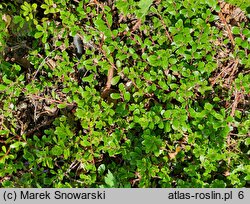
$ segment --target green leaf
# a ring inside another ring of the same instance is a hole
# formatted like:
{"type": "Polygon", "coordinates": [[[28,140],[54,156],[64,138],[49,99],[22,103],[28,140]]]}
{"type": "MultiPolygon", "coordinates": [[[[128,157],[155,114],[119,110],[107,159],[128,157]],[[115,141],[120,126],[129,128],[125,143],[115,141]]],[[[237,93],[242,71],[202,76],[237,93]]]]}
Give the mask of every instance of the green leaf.
{"type": "Polygon", "coordinates": [[[250,36],[250,30],[249,30],[246,28],[244,28],[242,32],[242,34],[246,36],[248,39],[250,36]]]}
{"type": "Polygon", "coordinates": [[[226,137],[230,132],[230,128],[227,126],[223,128],[220,132],[222,136],[222,137],[226,137]]]}
{"type": "Polygon", "coordinates": [[[23,147],[27,144],[24,142],[15,142],[15,143],[10,145],[10,148],[13,149],[19,148],[21,145],[23,147]]]}
{"type": "Polygon", "coordinates": [[[2,84],[0,84],[0,91],[4,91],[5,90],[7,86],[6,86],[2,84]]]}
{"type": "Polygon", "coordinates": [[[215,112],[211,114],[217,119],[223,121],[221,120],[225,120],[224,119],[223,115],[222,115],[218,113],[215,112]]]}
{"type": "MultiPolygon", "coordinates": [[[[111,28],[113,20],[112,17],[112,13],[106,13],[106,16],[108,24],[111,28]]],[[[109,8],[108,6],[107,8],[109,8]]]]}
{"type": "Polygon", "coordinates": [[[210,187],[213,188],[225,188],[226,187],[226,183],[222,180],[214,179],[216,180],[213,180],[210,187]]]}
{"type": "MultiPolygon", "coordinates": [[[[29,8],[24,5],[21,5],[21,9],[23,9],[23,10],[28,12],[29,10],[29,8]]],[[[26,3],[25,1],[24,3],[26,3]]]]}
{"type": "Polygon", "coordinates": [[[94,23],[97,29],[103,32],[104,32],[108,37],[111,33],[110,29],[106,26],[106,24],[102,19],[101,15],[98,15],[96,21],[95,19],[94,23]]]}
{"type": "Polygon", "coordinates": [[[100,176],[101,175],[105,172],[106,169],[105,164],[101,164],[98,168],[97,170],[100,176]]]}
{"type": "Polygon", "coordinates": [[[250,137],[246,138],[245,143],[247,146],[250,145],[250,138],[248,138],[250,137]]]}
{"type": "Polygon", "coordinates": [[[67,138],[68,135],[67,134],[65,130],[65,128],[61,127],[56,127],[55,134],[59,136],[57,137],[63,139],[67,138]]]}
{"type": "Polygon", "coordinates": [[[125,91],[125,85],[123,83],[119,83],[119,85],[118,86],[120,91],[123,92],[125,91]]]}
{"type": "Polygon", "coordinates": [[[59,146],[54,146],[51,150],[52,155],[54,155],[58,156],[62,154],[63,152],[63,148],[62,148],[59,146]]]}
{"type": "Polygon", "coordinates": [[[119,81],[120,80],[120,76],[119,75],[114,77],[113,77],[111,81],[112,86],[113,85],[116,85],[119,81]]]}
{"type": "Polygon", "coordinates": [[[5,74],[2,78],[3,82],[7,83],[5,84],[9,84],[14,83],[12,81],[8,79],[6,75],[5,74]]]}
{"type": "Polygon", "coordinates": [[[65,159],[69,158],[70,154],[71,156],[70,149],[68,148],[63,150],[64,159],[65,159]]]}
{"type": "MultiPolygon", "coordinates": [[[[16,25],[17,24],[22,22],[25,20],[20,16],[14,16],[13,21],[16,25]]],[[[22,27],[22,26],[21,25],[21,27],[22,27]]]]}
{"type": "Polygon", "coordinates": [[[175,27],[181,29],[183,28],[183,21],[184,20],[180,19],[176,22],[175,27]]]}
{"type": "MultiPolygon", "coordinates": [[[[149,122],[147,118],[138,118],[139,121],[138,121],[143,129],[146,129],[148,126],[149,122]]],[[[134,117],[134,118],[135,123],[137,118],[135,117],[134,117]]]]}
{"type": "Polygon", "coordinates": [[[169,30],[173,36],[174,35],[177,33],[178,33],[178,29],[175,27],[169,27],[169,30]]]}
{"type": "Polygon", "coordinates": [[[162,144],[162,140],[153,136],[146,135],[144,141],[142,143],[145,147],[146,154],[147,153],[153,152],[156,153],[159,151],[162,144]]]}
{"type": "Polygon", "coordinates": [[[34,2],[32,5],[33,10],[36,10],[37,6],[36,2],[35,4],[34,2]]]}
{"type": "Polygon", "coordinates": [[[118,60],[116,62],[116,67],[119,68],[122,66],[121,62],[122,61],[118,60]]]}
{"type": "Polygon", "coordinates": [[[86,138],[84,139],[79,143],[84,147],[92,146],[91,145],[91,144],[86,138]]]}
{"type": "Polygon", "coordinates": [[[140,8],[139,13],[138,11],[139,16],[137,17],[141,17],[146,15],[150,7],[153,2],[153,0],[141,0],[138,4],[138,5],[140,8]]]}
{"type": "Polygon", "coordinates": [[[204,108],[209,111],[211,111],[213,109],[213,105],[209,103],[205,103],[205,107],[204,108]]]}
{"type": "Polygon", "coordinates": [[[147,60],[148,61],[150,65],[155,66],[159,66],[161,62],[159,59],[159,56],[155,55],[152,55],[148,57],[147,60]]]}
{"type": "Polygon", "coordinates": [[[172,123],[172,127],[174,130],[178,130],[180,127],[180,123],[178,119],[173,119],[172,123]]]}
{"type": "Polygon", "coordinates": [[[232,33],[235,34],[240,34],[240,29],[239,28],[234,26],[232,29],[232,33]]]}
{"type": "Polygon", "coordinates": [[[235,41],[237,45],[241,45],[242,41],[243,41],[241,37],[235,37],[235,41]]]}
{"type": "Polygon", "coordinates": [[[53,162],[51,157],[47,158],[45,160],[47,166],[51,169],[53,169],[53,162]]]}
{"type": "MultiPolygon", "coordinates": [[[[244,179],[249,182],[250,178],[250,174],[246,175],[244,179]]],[[[248,172],[249,174],[249,171],[248,172]]]]}
{"type": "Polygon", "coordinates": [[[56,106],[60,109],[62,109],[68,106],[67,105],[66,103],[61,103],[63,104],[59,104],[56,106]]]}
{"type": "Polygon", "coordinates": [[[104,179],[106,184],[110,187],[115,187],[115,182],[116,184],[115,178],[111,172],[109,171],[111,170],[108,170],[108,174],[106,175],[104,179]]]}
{"type": "Polygon", "coordinates": [[[6,152],[6,147],[4,146],[2,146],[2,149],[5,154],[6,152]]]}
{"type": "Polygon", "coordinates": [[[124,95],[125,102],[126,100],[127,102],[130,101],[130,93],[129,92],[125,92],[124,95]]]}
{"type": "Polygon", "coordinates": [[[82,109],[78,108],[76,110],[76,116],[79,118],[85,118],[86,116],[86,111],[82,109]]]}
{"type": "Polygon", "coordinates": [[[118,93],[111,93],[111,95],[110,95],[112,99],[115,99],[116,100],[121,98],[120,94],[118,93]]]}
{"type": "Polygon", "coordinates": [[[11,187],[12,182],[8,180],[4,180],[2,183],[2,186],[5,187],[11,187]]]}
{"type": "Polygon", "coordinates": [[[35,159],[33,154],[28,151],[27,149],[28,148],[24,149],[24,152],[23,157],[27,160],[31,162],[34,162],[35,159]]]}
{"type": "Polygon", "coordinates": [[[86,82],[90,82],[89,83],[94,81],[94,74],[90,74],[89,76],[82,78],[82,81],[86,82]]]}
{"type": "Polygon", "coordinates": [[[208,5],[214,9],[215,9],[217,4],[217,0],[207,0],[208,5]]]}
{"type": "Polygon", "coordinates": [[[0,135],[8,135],[10,131],[8,130],[0,130],[0,135]]]}

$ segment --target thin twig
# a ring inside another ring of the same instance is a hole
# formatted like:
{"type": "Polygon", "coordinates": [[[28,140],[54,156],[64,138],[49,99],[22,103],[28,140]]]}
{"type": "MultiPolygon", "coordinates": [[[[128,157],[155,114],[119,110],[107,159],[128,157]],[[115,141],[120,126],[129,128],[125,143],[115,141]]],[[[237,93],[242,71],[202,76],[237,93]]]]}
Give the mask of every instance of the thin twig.
{"type": "Polygon", "coordinates": [[[57,100],[48,98],[35,95],[32,95],[30,94],[26,96],[32,99],[36,98],[35,99],[43,100],[47,100],[53,103],[62,104],[66,104],[68,106],[73,106],[76,104],[74,103],[69,103],[62,101],[57,100]]]}
{"type": "MultiPolygon", "coordinates": [[[[56,51],[58,48],[55,49],[49,53],[49,55],[45,57],[38,67],[33,77],[32,76],[32,81],[33,81],[41,68],[46,62],[46,60],[50,57],[52,53],[56,51]]],[[[43,57],[39,54],[37,55],[41,58],[43,57]]],[[[50,66],[49,64],[48,66],[50,66]]]]}
{"type": "Polygon", "coordinates": [[[231,31],[228,25],[224,16],[220,11],[219,13],[218,13],[220,18],[222,22],[222,24],[223,22],[225,26],[228,33],[228,36],[233,46],[235,46],[235,44],[233,36],[231,31]]]}

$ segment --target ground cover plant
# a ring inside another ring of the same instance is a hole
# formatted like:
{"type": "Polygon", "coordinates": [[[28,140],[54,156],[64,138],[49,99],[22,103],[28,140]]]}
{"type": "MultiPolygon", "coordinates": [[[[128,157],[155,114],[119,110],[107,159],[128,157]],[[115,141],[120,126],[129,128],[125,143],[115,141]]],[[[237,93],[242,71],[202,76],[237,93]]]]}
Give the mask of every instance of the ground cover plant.
{"type": "Polygon", "coordinates": [[[107,1],[95,0],[61,0],[27,1],[1,1],[0,8],[1,17],[0,26],[0,187],[205,187],[249,187],[250,181],[249,143],[250,145],[249,86],[250,50],[249,5],[248,1],[239,1],[237,7],[222,1],[206,0],[126,0],[107,1]]]}

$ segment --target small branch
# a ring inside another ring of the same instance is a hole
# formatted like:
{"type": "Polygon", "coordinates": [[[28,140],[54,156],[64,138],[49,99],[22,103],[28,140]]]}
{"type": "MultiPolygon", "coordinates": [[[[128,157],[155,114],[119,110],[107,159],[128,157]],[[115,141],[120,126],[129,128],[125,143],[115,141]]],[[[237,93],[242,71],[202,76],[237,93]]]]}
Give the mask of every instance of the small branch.
{"type": "Polygon", "coordinates": [[[4,154],[5,155],[1,157],[0,160],[0,161],[6,157],[9,153],[11,149],[12,148],[8,148],[7,152],[4,154]]]}
{"type": "Polygon", "coordinates": [[[26,95],[33,100],[33,99],[44,100],[50,101],[52,103],[62,104],[66,104],[68,106],[72,106],[76,105],[73,103],[69,103],[62,101],[57,100],[48,98],[35,95],[32,95],[28,94],[30,95],[26,95]]]}
{"type": "Polygon", "coordinates": [[[45,126],[47,126],[51,124],[54,120],[54,118],[53,118],[49,120],[44,123],[43,123],[32,129],[26,133],[26,137],[28,137],[32,135],[41,128],[45,126]]]}
{"type": "MultiPolygon", "coordinates": [[[[234,95],[234,101],[232,105],[232,109],[230,115],[230,116],[234,117],[235,113],[235,111],[240,100],[241,94],[242,93],[238,92],[237,88],[235,88],[234,95]]],[[[233,134],[229,133],[227,137],[227,145],[230,146],[230,141],[231,137],[229,137],[233,134]]],[[[229,127],[229,129],[232,123],[230,121],[228,124],[229,127]]]]}
{"type": "MultiPolygon", "coordinates": [[[[52,67],[52,65],[50,63],[52,62],[46,60],[51,56],[51,54],[57,50],[59,48],[57,48],[55,49],[49,53],[49,55],[44,58],[38,67],[32,78],[32,82],[33,81],[40,70],[43,65],[44,67],[45,62],[51,69],[52,67]]],[[[38,53],[38,56],[41,58],[43,58],[43,56],[38,53]]]]}
{"type": "Polygon", "coordinates": [[[222,24],[223,22],[225,26],[229,36],[228,36],[233,46],[235,46],[235,44],[233,36],[231,31],[228,25],[224,16],[221,12],[217,13],[219,14],[220,19],[222,22],[222,24]]]}
{"type": "Polygon", "coordinates": [[[109,70],[108,71],[107,81],[104,89],[102,94],[101,94],[103,98],[107,98],[106,97],[109,92],[111,88],[111,83],[114,73],[114,69],[116,69],[117,71],[117,69],[113,62],[110,61],[106,55],[106,52],[102,49],[100,49],[103,54],[111,66],[109,70]]]}
{"type": "Polygon", "coordinates": [[[161,15],[157,13],[158,17],[159,16],[161,23],[162,23],[165,30],[165,32],[167,36],[171,43],[173,42],[172,38],[169,33],[166,25],[161,15]]]}

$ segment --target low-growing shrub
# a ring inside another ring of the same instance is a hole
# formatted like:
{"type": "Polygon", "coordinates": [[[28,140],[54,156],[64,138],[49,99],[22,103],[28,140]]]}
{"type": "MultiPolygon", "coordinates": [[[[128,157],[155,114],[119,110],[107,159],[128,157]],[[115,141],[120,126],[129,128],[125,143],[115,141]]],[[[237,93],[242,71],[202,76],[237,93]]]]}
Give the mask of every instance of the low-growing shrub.
{"type": "Polygon", "coordinates": [[[90,1],[86,0],[74,1],[49,0],[42,3],[27,1],[8,1],[1,3],[0,36],[1,49],[0,82],[0,186],[5,187],[244,187],[249,186],[250,176],[249,149],[249,128],[250,124],[249,111],[249,84],[250,50],[249,43],[250,35],[249,20],[246,16],[233,25],[226,21],[222,9],[216,0],[184,1],[163,0],[159,1],[148,0],[134,1],[90,1]],[[77,57],[73,39],[77,35],[81,36],[83,55],[77,57]]]}

